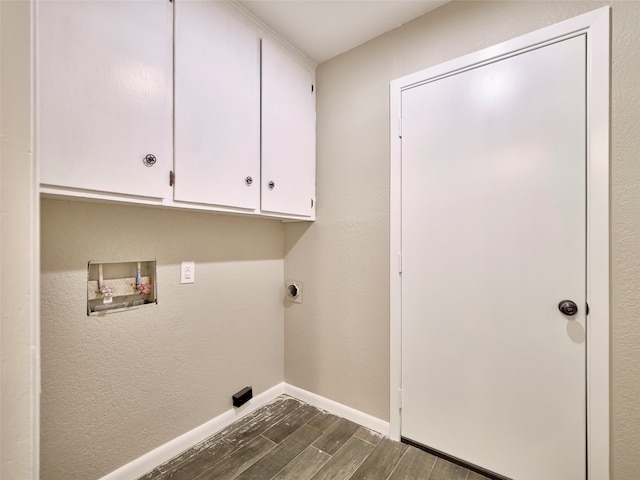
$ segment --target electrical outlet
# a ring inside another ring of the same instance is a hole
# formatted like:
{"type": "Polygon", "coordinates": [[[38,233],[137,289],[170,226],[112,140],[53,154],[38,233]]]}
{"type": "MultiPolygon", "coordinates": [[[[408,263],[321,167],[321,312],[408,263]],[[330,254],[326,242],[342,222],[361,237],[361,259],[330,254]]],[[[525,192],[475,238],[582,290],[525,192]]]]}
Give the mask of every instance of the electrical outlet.
{"type": "Polygon", "coordinates": [[[181,262],[181,284],[191,283],[195,283],[195,262],[191,261],[181,262]]]}

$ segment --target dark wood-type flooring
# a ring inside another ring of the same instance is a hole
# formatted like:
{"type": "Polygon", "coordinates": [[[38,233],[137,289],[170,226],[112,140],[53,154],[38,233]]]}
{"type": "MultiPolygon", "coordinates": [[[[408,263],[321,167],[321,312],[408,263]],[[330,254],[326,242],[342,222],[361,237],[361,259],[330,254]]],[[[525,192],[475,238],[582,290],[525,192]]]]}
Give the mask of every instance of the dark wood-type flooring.
{"type": "Polygon", "coordinates": [[[408,445],[393,441],[373,431],[287,396],[282,396],[256,411],[143,476],[138,480],[236,480],[365,480],[487,480],[483,476],[408,445]]]}

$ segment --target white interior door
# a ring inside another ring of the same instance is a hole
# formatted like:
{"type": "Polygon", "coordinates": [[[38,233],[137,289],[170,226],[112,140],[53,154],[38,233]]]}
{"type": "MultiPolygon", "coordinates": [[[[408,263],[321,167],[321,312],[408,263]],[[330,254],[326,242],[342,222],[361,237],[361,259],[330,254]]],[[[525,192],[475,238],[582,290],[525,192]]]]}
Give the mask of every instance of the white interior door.
{"type": "Polygon", "coordinates": [[[586,36],[580,35],[408,89],[402,92],[402,401],[401,436],[515,480],[584,480],[586,473],[585,375],[586,231],[586,36]],[[578,304],[578,313],[570,317],[559,312],[558,303],[567,298],[578,304]]]}

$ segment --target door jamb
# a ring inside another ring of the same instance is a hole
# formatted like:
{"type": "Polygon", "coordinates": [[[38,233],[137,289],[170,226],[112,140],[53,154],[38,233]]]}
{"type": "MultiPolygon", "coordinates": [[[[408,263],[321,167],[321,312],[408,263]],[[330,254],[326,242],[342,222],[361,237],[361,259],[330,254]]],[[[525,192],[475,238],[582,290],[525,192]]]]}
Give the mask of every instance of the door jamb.
{"type": "Polygon", "coordinates": [[[390,86],[390,438],[399,441],[401,434],[401,406],[402,402],[401,357],[401,179],[401,93],[405,89],[552,41],[563,37],[586,34],[587,48],[587,275],[586,297],[589,307],[587,322],[587,393],[587,480],[609,480],[610,457],[609,392],[609,211],[610,101],[610,7],[603,7],[482,50],[394,80],[390,86]]]}

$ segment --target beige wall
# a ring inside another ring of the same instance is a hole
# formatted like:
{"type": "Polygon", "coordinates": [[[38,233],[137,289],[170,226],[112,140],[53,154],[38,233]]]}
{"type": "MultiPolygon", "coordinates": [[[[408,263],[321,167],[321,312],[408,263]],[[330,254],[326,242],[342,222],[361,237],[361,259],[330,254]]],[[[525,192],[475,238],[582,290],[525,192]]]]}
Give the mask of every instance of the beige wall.
{"type": "Polygon", "coordinates": [[[32,184],[32,168],[30,150],[30,74],[29,39],[30,7],[28,2],[0,1],[0,56],[2,60],[0,84],[0,129],[1,133],[0,194],[0,357],[1,386],[0,391],[0,479],[30,479],[34,470],[32,452],[36,452],[37,417],[32,409],[36,398],[31,358],[31,344],[35,339],[32,327],[35,315],[32,299],[37,281],[34,253],[37,241],[35,215],[37,209],[32,184]]]}
{"type": "MultiPolygon", "coordinates": [[[[600,5],[575,2],[455,2],[323,65],[318,70],[318,221],[312,225],[286,224],[282,252],[282,227],[278,222],[133,207],[121,207],[48,200],[43,203],[43,393],[42,478],[96,478],[227,409],[228,394],[248,382],[258,391],[279,381],[282,375],[282,344],[276,333],[283,305],[273,300],[284,268],[285,277],[304,281],[304,304],[285,307],[285,380],[383,419],[389,419],[388,168],[388,84],[389,80],[578,14],[600,5]],[[106,258],[157,257],[159,264],[159,305],[135,312],[90,318],[84,314],[84,271],[87,259],[106,258]],[[177,284],[179,260],[197,260],[195,286],[177,284]],[[238,365],[236,351],[242,341],[259,351],[238,365]]],[[[31,276],[22,266],[30,261],[32,235],[28,141],[28,9],[25,2],[1,1],[2,53],[2,247],[2,322],[0,336],[2,361],[1,418],[1,478],[30,479],[31,422],[29,365],[31,276]]],[[[637,82],[640,66],[640,2],[613,2],[612,143],[612,480],[636,480],[640,471],[640,350],[640,299],[640,216],[640,164],[637,160],[640,110],[637,82]]]]}
{"type": "Polygon", "coordinates": [[[46,480],[84,480],[100,477],[231,408],[231,395],[249,384],[256,395],[283,381],[283,226],[279,221],[142,207],[109,205],[57,200],[43,200],[41,210],[41,256],[42,390],[41,479],[46,480]],[[86,312],[87,261],[91,260],[123,261],[157,259],[158,304],[127,312],[87,317],[86,312]],[[195,260],[195,284],[180,285],[180,261],[195,260]]]}
{"type": "Polygon", "coordinates": [[[611,361],[612,383],[612,437],[611,450],[613,462],[613,480],[631,480],[640,478],[640,410],[640,306],[640,167],[637,154],[640,149],[640,136],[637,129],[640,124],[640,99],[638,79],[640,75],[640,2],[621,2],[614,3],[612,45],[613,54],[612,69],[612,124],[611,283],[612,314],[611,319],[612,345],[611,361]]]}
{"type": "MultiPolygon", "coordinates": [[[[602,6],[605,2],[556,2],[476,1],[450,3],[377,39],[320,65],[317,72],[318,158],[318,220],[310,226],[292,224],[285,227],[285,277],[304,281],[304,303],[285,308],[285,381],[383,419],[389,419],[389,135],[388,126],[389,106],[388,87],[390,80],[602,6]]],[[[640,477],[640,349],[640,295],[640,188],[639,136],[640,112],[640,2],[613,2],[612,143],[612,396],[612,471],[614,480],[634,480],[640,477]]]]}

